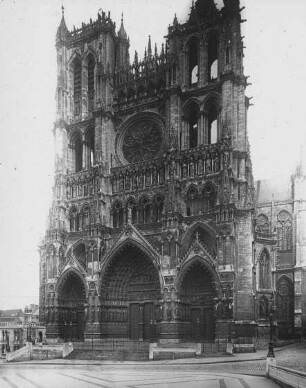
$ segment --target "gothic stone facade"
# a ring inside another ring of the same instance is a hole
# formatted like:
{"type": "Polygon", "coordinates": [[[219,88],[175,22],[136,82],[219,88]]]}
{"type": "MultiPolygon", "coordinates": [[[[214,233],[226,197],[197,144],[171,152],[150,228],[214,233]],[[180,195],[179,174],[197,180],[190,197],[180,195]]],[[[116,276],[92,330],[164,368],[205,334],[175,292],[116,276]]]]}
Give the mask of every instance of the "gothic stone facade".
{"type": "MultiPolygon", "coordinates": [[[[243,45],[240,28],[241,20],[239,0],[224,0],[224,7],[219,11],[212,0],[197,0],[192,8],[185,24],[179,24],[175,17],[160,52],[149,43],[142,61],[136,53],[132,65],[129,58],[129,41],[122,22],[118,32],[109,14],[99,13],[98,19],[68,32],[63,15],[56,37],[58,74],[57,81],[57,117],[54,127],[56,158],[54,194],[46,235],[40,249],[40,320],[46,324],[48,339],[63,340],[68,336],[78,340],[100,338],[128,338],[137,340],[198,341],[257,336],[259,321],[262,328],[268,321],[268,313],[277,301],[276,286],[281,290],[290,287],[290,318],[284,324],[284,330],[294,333],[301,321],[301,316],[292,305],[301,301],[293,279],[303,277],[303,267],[295,268],[293,260],[282,276],[283,268],[275,266],[277,245],[270,229],[268,239],[262,239],[257,231],[255,242],[255,224],[257,212],[266,216],[268,205],[255,213],[255,199],[246,123],[249,100],[245,95],[247,80],[243,71],[243,45]],[[269,270],[262,280],[258,280],[263,267],[269,270]]],[[[289,205],[285,212],[293,213],[289,205]]]]}

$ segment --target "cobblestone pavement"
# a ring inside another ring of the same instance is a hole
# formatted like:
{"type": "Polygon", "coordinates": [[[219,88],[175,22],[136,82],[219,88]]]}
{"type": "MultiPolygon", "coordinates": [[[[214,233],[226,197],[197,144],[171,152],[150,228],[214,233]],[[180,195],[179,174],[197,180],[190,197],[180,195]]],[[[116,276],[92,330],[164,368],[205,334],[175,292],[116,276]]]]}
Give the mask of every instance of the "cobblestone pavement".
{"type": "MultiPolygon", "coordinates": [[[[63,387],[68,388],[84,388],[91,387],[114,388],[186,388],[272,388],[276,388],[278,385],[264,377],[256,376],[248,376],[236,374],[230,374],[222,372],[206,372],[195,369],[193,365],[186,366],[182,365],[156,365],[153,369],[152,364],[146,364],[144,368],[140,365],[128,366],[122,370],[119,365],[115,366],[110,370],[107,366],[102,367],[94,366],[76,366],[72,368],[68,368],[63,365],[51,366],[53,365],[6,365],[2,364],[0,367],[0,388],[59,388],[63,387]]],[[[197,364],[198,368],[202,365],[197,364]]]]}

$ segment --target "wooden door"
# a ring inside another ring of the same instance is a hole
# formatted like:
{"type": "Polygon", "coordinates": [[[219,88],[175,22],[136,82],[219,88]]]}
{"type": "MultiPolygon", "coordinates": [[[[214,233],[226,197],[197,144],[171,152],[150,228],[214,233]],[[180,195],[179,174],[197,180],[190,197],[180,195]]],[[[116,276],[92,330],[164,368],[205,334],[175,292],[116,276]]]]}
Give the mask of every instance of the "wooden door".
{"type": "Polygon", "coordinates": [[[74,338],[75,336],[77,340],[84,340],[84,317],[84,312],[83,310],[79,310],[77,313],[77,328],[76,333],[74,332],[73,327],[71,328],[72,332],[73,333],[71,333],[74,338]]]}
{"type": "Polygon", "coordinates": [[[204,339],[207,340],[213,340],[214,338],[215,327],[214,326],[214,312],[213,308],[205,308],[204,311],[204,339]]]}
{"type": "Polygon", "coordinates": [[[131,304],[130,309],[130,338],[135,340],[139,340],[139,329],[140,311],[139,304],[131,304]]]}
{"type": "Polygon", "coordinates": [[[195,340],[199,340],[201,336],[201,312],[200,308],[196,308],[198,309],[192,309],[191,312],[192,331],[192,339],[195,340]]]}
{"type": "Polygon", "coordinates": [[[151,340],[153,337],[154,314],[154,304],[152,303],[146,303],[144,306],[144,340],[151,340]]]}

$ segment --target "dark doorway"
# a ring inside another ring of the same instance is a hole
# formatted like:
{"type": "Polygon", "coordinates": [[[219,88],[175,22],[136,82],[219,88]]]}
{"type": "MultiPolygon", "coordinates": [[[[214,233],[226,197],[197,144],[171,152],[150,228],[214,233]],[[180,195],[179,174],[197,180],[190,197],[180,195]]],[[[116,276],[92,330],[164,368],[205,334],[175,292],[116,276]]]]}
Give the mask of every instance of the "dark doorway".
{"type": "Polygon", "coordinates": [[[84,340],[85,318],[85,312],[86,294],[84,285],[79,275],[74,272],[70,272],[63,281],[62,285],[59,289],[59,294],[58,298],[59,310],[60,311],[58,323],[59,326],[60,338],[66,341],[73,341],[77,340],[80,341],[84,340]]]}
{"type": "Polygon", "coordinates": [[[190,326],[189,339],[195,341],[209,341],[214,339],[215,335],[214,310],[214,305],[215,289],[210,271],[199,261],[197,261],[191,265],[186,272],[182,281],[181,292],[181,301],[191,313],[187,314],[190,316],[190,326]]]}
{"type": "Polygon", "coordinates": [[[109,265],[102,281],[101,294],[102,316],[102,320],[101,324],[103,337],[112,338],[130,338],[136,340],[151,339],[155,320],[154,315],[155,307],[159,305],[159,301],[161,297],[158,271],[151,260],[139,249],[131,244],[125,247],[112,261],[109,265]]]}

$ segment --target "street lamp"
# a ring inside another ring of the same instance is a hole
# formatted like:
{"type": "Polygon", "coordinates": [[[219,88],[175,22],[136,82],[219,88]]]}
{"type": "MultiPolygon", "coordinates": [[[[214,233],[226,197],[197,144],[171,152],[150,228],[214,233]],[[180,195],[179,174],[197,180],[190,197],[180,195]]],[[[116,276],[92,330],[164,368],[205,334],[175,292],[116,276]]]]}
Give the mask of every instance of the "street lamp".
{"type": "Polygon", "coordinates": [[[275,357],[274,353],[273,344],[273,338],[274,320],[274,314],[275,308],[274,301],[274,297],[273,294],[271,298],[272,300],[272,304],[270,308],[269,318],[270,326],[270,335],[269,348],[267,357],[269,358],[273,358],[275,357]]]}
{"type": "Polygon", "coordinates": [[[70,322],[70,342],[72,342],[72,322],[70,322]]]}

